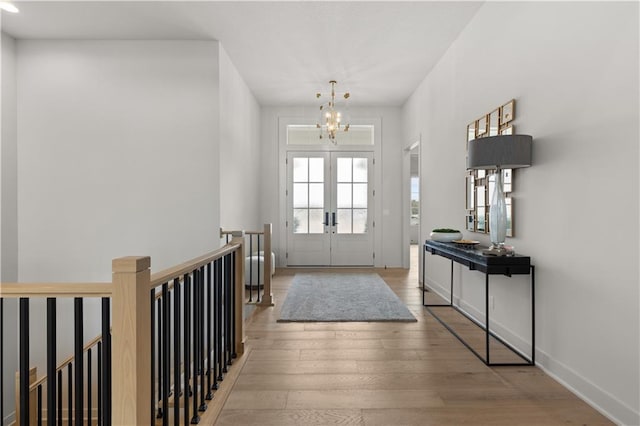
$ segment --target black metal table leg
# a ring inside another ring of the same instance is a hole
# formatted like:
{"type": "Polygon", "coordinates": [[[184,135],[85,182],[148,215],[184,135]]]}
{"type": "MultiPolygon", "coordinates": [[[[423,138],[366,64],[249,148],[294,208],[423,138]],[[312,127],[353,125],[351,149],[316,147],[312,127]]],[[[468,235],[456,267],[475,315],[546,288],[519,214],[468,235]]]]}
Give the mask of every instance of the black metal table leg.
{"type": "Polygon", "coordinates": [[[485,363],[490,366],[490,335],[489,302],[490,297],[489,294],[489,274],[485,274],[485,322],[486,320],[485,329],[486,353],[485,363]]]}
{"type": "Polygon", "coordinates": [[[531,272],[531,343],[532,347],[531,352],[531,364],[535,366],[535,266],[531,264],[530,268],[531,272]]]}

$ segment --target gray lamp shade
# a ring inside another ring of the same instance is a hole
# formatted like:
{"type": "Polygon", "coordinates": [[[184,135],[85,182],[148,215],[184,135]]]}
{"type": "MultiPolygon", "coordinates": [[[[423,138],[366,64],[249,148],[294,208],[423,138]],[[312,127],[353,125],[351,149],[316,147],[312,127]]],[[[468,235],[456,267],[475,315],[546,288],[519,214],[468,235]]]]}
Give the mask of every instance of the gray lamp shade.
{"type": "Polygon", "coordinates": [[[468,150],[467,169],[494,169],[499,168],[506,169],[510,168],[513,169],[531,166],[532,136],[528,135],[499,135],[470,140],[468,150]]]}

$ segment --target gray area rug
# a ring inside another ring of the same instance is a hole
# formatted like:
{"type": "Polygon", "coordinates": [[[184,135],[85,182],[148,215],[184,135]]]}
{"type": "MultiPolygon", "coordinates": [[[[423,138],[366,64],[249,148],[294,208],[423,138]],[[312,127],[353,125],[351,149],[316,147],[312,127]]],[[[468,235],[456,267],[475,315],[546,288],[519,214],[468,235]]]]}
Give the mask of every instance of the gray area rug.
{"type": "Polygon", "coordinates": [[[281,311],[281,316],[278,322],[353,322],[388,321],[411,322],[417,321],[410,311],[381,278],[378,274],[342,273],[310,273],[306,274],[296,274],[289,289],[281,311]]]}

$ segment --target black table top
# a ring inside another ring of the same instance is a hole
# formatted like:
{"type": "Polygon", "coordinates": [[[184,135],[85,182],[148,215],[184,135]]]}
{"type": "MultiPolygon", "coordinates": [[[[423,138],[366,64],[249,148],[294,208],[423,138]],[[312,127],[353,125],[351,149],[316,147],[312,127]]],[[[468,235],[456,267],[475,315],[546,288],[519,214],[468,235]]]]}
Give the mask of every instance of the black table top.
{"type": "Polygon", "coordinates": [[[471,247],[447,242],[440,242],[431,240],[427,240],[424,246],[425,250],[433,254],[442,256],[473,269],[490,274],[501,274],[505,275],[518,274],[530,274],[530,269],[531,261],[530,257],[517,254],[510,256],[502,256],[486,255],[481,251],[488,247],[482,246],[475,246],[471,247]]]}

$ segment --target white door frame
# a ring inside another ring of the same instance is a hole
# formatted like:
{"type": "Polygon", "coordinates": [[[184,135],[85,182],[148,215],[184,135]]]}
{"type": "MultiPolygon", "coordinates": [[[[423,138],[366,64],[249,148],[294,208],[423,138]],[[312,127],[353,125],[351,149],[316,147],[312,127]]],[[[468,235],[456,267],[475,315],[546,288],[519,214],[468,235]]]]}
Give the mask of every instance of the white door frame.
{"type": "MultiPolygon", "coordinates": [[[[419,162],[418,173],[420,181],[420,192],[422,195],[422,182],[421,175],[422,153],[421,134],[414,139],[403,149],[403,197],[402,216],[403,214],[402,261],[403,268],[410,268],[410,208],[411,192],[410,187],[411,183],[410,168],[410,159],[412,151],[418,149],[419,162]]],[[[420,224],[423,223],[423,209],[422,196],[420,196],[420,206],[419,210],[420,220],[420,224]]],[[[419,224],[419,243],[422,236],[422,231],[419,224]]],[[[419,256],[420,260],[423,254],[419,249],[419,256]]],[[[421,261],[419,261],[419,268],[421,268],[421,261]]],[[[421,277],[421,272],[418,276],[421,277]]]]}
{"type": "Polygon", "coordinates": [[[287,125],[296,124],[315,124],[318,119],[314,116],[307,117],[278,117],[278,173],[279,177],[278,192],[279,211],[278,215],[280,224],[279,241],[280,252],[278,257],[278,266],[287,267],[286,255],[287,251],[287,230],[284,225],[287,219],[286,197],[287,177],[287,166],[286,162],[288,150],[300,152],[305,151],[347,151],[351,152],[366,151],[374,153],[374,178],[373,187],[375,194],[373,201],[374,239],[375,267],[384,267],[384,255],[382,245],[382,157],[381,152],[382,136],[382,117],[366,118],[351,118],[350,123],[356,125],[374,125],[374,146],[352,145],[334,145],[328,142],[320,145],[287,145],[287,125]]]}

